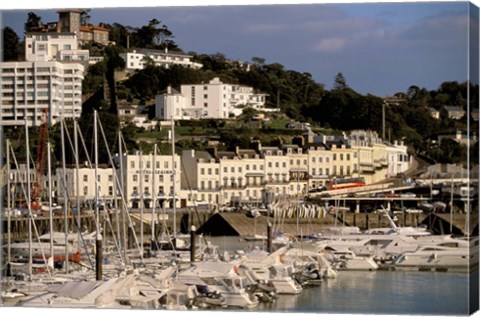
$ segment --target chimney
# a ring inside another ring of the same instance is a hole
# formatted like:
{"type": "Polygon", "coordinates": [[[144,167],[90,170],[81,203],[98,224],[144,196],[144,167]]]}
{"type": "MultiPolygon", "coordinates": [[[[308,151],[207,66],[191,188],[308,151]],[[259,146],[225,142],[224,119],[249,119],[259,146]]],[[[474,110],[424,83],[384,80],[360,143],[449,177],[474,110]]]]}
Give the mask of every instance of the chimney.
{"type": "Polygon", "coordinates": [[[170,94],[168,95],[172,94],[172,89],[171,85],[168,85],[167,88],[167,94],[170,94]]]}

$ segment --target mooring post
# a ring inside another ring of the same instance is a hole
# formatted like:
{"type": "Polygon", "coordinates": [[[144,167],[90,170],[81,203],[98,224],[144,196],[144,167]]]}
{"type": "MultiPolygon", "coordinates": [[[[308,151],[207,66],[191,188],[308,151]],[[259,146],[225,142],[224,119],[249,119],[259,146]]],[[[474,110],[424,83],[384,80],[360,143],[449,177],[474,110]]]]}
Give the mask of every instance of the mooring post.
{"type": "Polygon", "coordinates": [[[97,237],[96,242],[96,280],[98,281],[102,280],[103,270],[102,271],[103,256],[102,237],[103,236],[99,234],[97,237]]]}
{"type": "Polygon", "coordinates": [[[190,228],[190,262],[193,263],[195,262],[195,258],[196,242],[196,236],[195,231],[196,233],[196,228],[193,224],[190,228]]]}

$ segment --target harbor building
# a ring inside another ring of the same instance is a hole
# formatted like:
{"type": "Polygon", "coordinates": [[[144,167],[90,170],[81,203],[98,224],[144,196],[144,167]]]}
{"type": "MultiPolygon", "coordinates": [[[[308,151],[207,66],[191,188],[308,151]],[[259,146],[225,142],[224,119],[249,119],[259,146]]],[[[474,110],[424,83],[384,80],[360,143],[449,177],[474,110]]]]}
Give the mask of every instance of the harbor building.
{"type": "Polygon", "coordinates": [[[155,200],[159,203],[167,202],[167,206],[172,207],[173,196],[175,196],[177,207],[186,204],[186,199],[181,192],[181,176],[182,172],[180,156],[176,155],[172,161],[172,155],[142,155],[138,153],[135,155],[127,155],[123,156],[123,191],[128,203],[128,207],[139,208],[143,200],[145,208],[150,208],[155,200]],[[173,174],[175,172],[175,183],[173,174]]]}
{"type": "Polygon", "coordinates": [[[171,119],[172,113],[176,118],[185,119],[225,119],[237,117],[242,114],[244,108],[249,107],[259,110],[264,109],[267,94],[257,92],[251,87],[222,83],[219,78],[213,78],[209,83],[192,85],[181,85],[179,94],[171,90],[167,90],[165,94],[160,95],[156,97],[156,118],[163,120],[171,119]]]}
{"type": "Polygon", "coordinates": [[[5,126],[22,126],[26,124],[30,126],[40,126],[46,119],[50,125],[57,123],[61,118],[72,119],[80,117],[82,106],[82,82],[84,74],[84,66],[78,63],[63,63],[55,61],[24,61],[20,62],[6,62],[0,63],[2,93],[2,103],[1,124],[5,126]]]}

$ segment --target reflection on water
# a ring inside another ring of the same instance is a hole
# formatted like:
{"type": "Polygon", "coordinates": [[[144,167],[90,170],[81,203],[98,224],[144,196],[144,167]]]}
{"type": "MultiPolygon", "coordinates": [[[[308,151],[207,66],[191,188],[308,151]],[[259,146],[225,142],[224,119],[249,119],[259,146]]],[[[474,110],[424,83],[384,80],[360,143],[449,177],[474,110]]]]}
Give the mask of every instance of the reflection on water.
{"type": "MultiPolygon", "coordinates": [[[[386,314],[423,314],[446,315],[468,315],[468,291],[469,275],[460,273],[379,271],[375,272],[350,272],[342,271],[337,279],[324,281],[320,286],[305,289],[300,295],[279,295],[276,303],[260,305],[256,310],[282,312],[355,313],[386,314]]],[[[232,252],[237,249],[250,249],[256,246],[263,247],[261,242],[246,242],[236,237],[219,237],[208,239],[219,246],[220,250],[232,252]]],[[[478,280],[478,271],[474,278],[478,280]]]]}
{"type": "Polygon", "coordinates": [[[342,272],[336,280],[326,280],[321,286],[307,289],[297,296],[289,296],[279,297],[277,302],[259,309],[274,311],[336,313],[364,313],[387,314],[432,314],[451,315],[468,314],[468,302],[467,291],[468,274],[459,274],[424,272],[403,272],[379,271],[377,272],[342,272]]]}

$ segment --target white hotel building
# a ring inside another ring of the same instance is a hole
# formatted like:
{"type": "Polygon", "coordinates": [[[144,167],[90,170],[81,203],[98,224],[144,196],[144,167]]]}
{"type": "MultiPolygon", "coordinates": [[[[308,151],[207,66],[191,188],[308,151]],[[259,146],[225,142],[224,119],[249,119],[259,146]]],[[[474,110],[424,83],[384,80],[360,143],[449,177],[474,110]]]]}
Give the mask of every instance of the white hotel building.
{"type": "Polygon", "coordinates": [[[243,108],[247,107],[251,107],[258,110],[264,110],[266,94],[255,92],[253,88],[239,85],[221,83],[220,78],[214,78],[207,84],[181,85],[181,91],[177,92],[169,88],[165,94],[156,96],[155,118],[163,120],[167,120],[171,119],[173,114],[175,119],[226,119],[238,116],[243,113],[243,108]]]}
{"type": "Polygon", "coordinates": [[[22,125],[26,123],[30,126],[39,126],[44,118],[44,114],[48,110],[48,122],[52,124],[59,122],[60,118],[80,118],[82,106],[82,85],[84,66],[78,63],[63,63],[55,61],[23,61],[21,62],[6,62],[0,63],[1,87],[1,124],[7,126],[22,125]]]}

